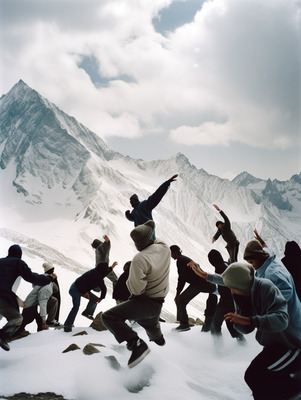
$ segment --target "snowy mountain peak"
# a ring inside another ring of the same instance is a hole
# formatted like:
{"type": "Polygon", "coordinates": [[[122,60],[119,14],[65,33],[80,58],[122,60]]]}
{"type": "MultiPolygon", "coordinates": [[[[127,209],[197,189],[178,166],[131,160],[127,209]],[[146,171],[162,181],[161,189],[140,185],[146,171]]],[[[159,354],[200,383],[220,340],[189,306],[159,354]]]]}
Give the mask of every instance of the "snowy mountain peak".
{"type": "MultiPolygon", "coordinates": [[[[165,180],[176,174],[180,174],[155,210],[153,215],[157,225],[158,237],[163,237],[169,244],[178,243],[186,254],[206,263],[217,216],[212,204],[217,203],[227,214],[242,245],[252,238],[255,225],[270,237],[275,250],[284,248],[286,240],[298,240],[301,233],[301,176],[296,174],[289,182],[263,181],[245,172],[239,174],[232,182],[212,175],[192,165],[184,154],[180,153],[169,159],[147,162],[126,157],[111,150],[98,136],[29,87],[21,80],[0,100],[0,185],[7,197],[1,199],[3,209],[8,209],[5,228],[16,230],[10,223],[9,212],[12,205],[15,215],[19,215],[32,223],[30,215],[34,215],[34,221],[42,220],[45,224],[45,214],[50,221],[63,217],[65,226],[71,223],[67,242],[90,243],[91,238],[99,236],[99,231],[103,231],[119,241],[123,238],[132,244],[128,234],[134,225],[125,219],[124,212],[130,207],[129,196],[136,192],[141,199],[147,199],[165,180]],[[24,218],[24,204],[28,205],[24,218]]],[[[46,242],[51,239],[51,228],[55,237],[60,235],[56,226],[47,229],[46,242]]],[[[220,239],[216,245],[226,259],[224,242],[220,239]]],[[[24,235],[35,235],[35,231],[25,227],[24,235]]],[[[66,243],[65,235],[61,242],[66,243]]]]}

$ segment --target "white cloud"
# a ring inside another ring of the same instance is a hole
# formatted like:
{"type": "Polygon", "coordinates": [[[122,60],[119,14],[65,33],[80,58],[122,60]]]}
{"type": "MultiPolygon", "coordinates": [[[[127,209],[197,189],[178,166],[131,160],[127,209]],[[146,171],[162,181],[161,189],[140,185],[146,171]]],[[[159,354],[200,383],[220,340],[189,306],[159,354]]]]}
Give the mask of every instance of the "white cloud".
{"type": "Polygon", "coordinates": [[[92,2],[78,1],[74,2],[66,1],[13,1],[4,0],[2,4],[3,34],[2,44],[1,75],[5,77],[0,87],[2,93],[7,92],[20,78],[68,113],[75,116],[78,120],[103,137],[118,136],[133,138],[155,131],[170,132],[170,139],[189,145],[227,145],[237,142],[264,147],[284,149],[294,145],[300,132],[300,59],[298,35],[298,9],[301,5],[291,0],[214,0],[205,2],[193,21],[184,25],[165,37],[154,30],[151,19],[172,2],[165,0],[129,2],[125,0],[92,2]],[[100,74],[111,82],[105,87],[95,87],[88,75],[78,64],[83,55],[93,55],[98,61],[100,74]],[[132,82],[122,82],[122,76],[132,77],[132,82]]]}

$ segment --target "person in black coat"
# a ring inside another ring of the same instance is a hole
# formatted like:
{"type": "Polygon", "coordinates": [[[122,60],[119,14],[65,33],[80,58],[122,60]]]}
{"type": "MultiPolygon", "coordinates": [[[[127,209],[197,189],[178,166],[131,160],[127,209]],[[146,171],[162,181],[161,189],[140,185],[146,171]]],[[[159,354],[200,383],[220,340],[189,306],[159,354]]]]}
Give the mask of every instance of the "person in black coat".
{"type": "MultiPolygon", "coordinates": [[[[220,295],[220,298],[212,321],[210,330],[213,335],[221,335],[221,329],[224,319],[225,314],[231,312],[235,311],[234,301],[232,296],[231,291],[228,287],[219,285],[218,287],[218,291],[220,295]]],[[[215,267],[215,273],[221,275],[226,269],[229,265],[223,259],[219,251],[212,249],[208,254],[208,259],[211,264],[215,267]]],[[[237,338],[238,341],[244,341],[244,336],[235,329],[232,322],[226,319],[226,324],[229,332],[233,338],[237,338]]]]}
{"type": "Polygon", "coordinates": [[[230,221],[223,211],[215,204],[213,204],[214,208],[220,213],[224,220],[224,222],[220,221],[216,222],[217,231],[213,237],[212,239],[212,243],[214,243],[221,235],[222,237],[226,243],[226,248],[229,254],[229,263],[237,262],[237,258],[239,249],[239,242],[236,237],[235,233],[232,230],[230,221]]]}
{"type": "Polygon", "coordinates": [[[186,308],[187,304],[196,296],[200,293],[209,293],[206,305],[205,316],[205,321],[206,329],[202,331],[210,331],[210,325],[214,315],[217,303],[217,296],[213,293],[216,289],[216,285],[210,283],[196,275],[187,265],[191,260],[191,259],[181,254],[182,252],[178,245],[174,245],[170,246],[171,253],[171,257],[177,261],[178,277],[178,282],[176,292],[175,301],[177,308],[177,320],[181,323],[174,331],[180,332],[189,330],[190,328],[188,321],[188,316],[186,308]],[[184,290],[185,284],[189,282],[189,286],[184,290]]]}
{"type": "MultiPolygon", "coordinates": [[[[125,211],[125,215],[128,220],[134,222],[134,227],[141,225],[150,220],[153,220],[152,211],[160,202],[167,191],[171,183],[176,180],[178,175],[176,174],[169,179],[160,186],[147,200],[139,201],[137,194],[133,194],[130,198],[130,203],[133,208],[133,211],[127,210],[125,211]]],[[[155,240],[155,231],[153,235],[153,240],[155,240]]]]}
{"type": "Polygon", "coordinates": [[[285,266],[292,276],[294,281],[297,294],[301,302],[301,250],[298,244],[294,241],[288,241],[285,246],[284,256],[281,261],[285,266]]]}
{"type": "Polygon", "coordinates": [[[100,262],[95,268],[86,272],[78,278],[72,284],[69,290],[69,294],[70,294],[72,298],[73,306],[64,324],[64,332],[72,332],[72,327],[74,322],[80,306],[81,297],[85,297],[89,300],[88,304],[86,308],[82,314],[83,315],[92,320],[93,320],[93,314],[95,310],[98,303],[105,298],[107,291],[106,286],[104,282],[104,278],[108,273],[112,271],[117,264],[115,261],[110,268],[106,262],[100,262]],[[101,294],[100,299],[90,291],[96,288],[100,290],[101,294]]]}
{"type": "Polygon", "coordinates": [[[118,279],[114,287],[113,292],[113,299],[115,299],[117,304],[121,303],[129,299],[130,295],[131,295],[127,287],[126,282],[129,276],[131,261],[127,261],[129,262],[126,262],[123,268],[123,272],[118,279]]]}
{"type": "Polygon", "coordinates": [[[44,286],[50,283],[57,277],[54,273],[48,276],[39,274],[32,272],[26,263],[21,259],[22,255],[22,250],[20,246],[15,244],[9,248],[7,257],[0,259],[0,314],[7,319],[7,323],[0,330],[0,346],[6,351],[10,350],[9,346],[6,341],[15,333],[22,322],[22,317],[19,311],[19,305],[17,296],[12,290],[13,285],[18,277],[20,276],[25,280],[36,285],[44,286]]]}

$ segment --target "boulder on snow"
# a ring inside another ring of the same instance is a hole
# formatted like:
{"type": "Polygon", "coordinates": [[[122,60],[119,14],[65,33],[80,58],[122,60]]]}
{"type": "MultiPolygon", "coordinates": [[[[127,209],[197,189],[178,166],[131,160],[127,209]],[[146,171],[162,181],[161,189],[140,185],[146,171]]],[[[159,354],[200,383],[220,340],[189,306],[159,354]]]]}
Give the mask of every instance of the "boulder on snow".
{"type": "Polygon", "coordinates": [[[101,318],[101,316],[102,312],[101,312],[97,314],[90,326],[91,327],[96,330],[99,331],[107,330],[107,329],[103,324],[101,318]]]}
{"type": "Polygon", "coordinates": [[[74,344],[74,343],[72,344],[65,349],[62,353],[66,353],[72,351],[80,349],[81,348],[76,345],[78,344],[74,344]]]}

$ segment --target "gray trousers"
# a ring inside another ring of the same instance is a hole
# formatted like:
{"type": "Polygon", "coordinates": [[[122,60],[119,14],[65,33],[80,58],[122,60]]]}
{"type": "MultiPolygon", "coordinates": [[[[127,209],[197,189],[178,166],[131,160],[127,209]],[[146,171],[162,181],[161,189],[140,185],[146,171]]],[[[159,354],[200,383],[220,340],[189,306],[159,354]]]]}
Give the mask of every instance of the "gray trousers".
{"type": "Polygon", "coordinates": [[[133,296],[128,300],[106,311],[102,315],[102,321],[106,328],[115,336],[116,340],[120,343],[124,341],[130,342],[138,338],[137,333],[125,322],[126,320],[135,321],[145,329],[150,341],[158,340],[162,335],[159,319],[162,307],[163,299],[154,300],[144,295],[139,296],[133,296]]]}
{"type": "Polygon", "coordinates": [[[19,309],[15,308],[12,304],[3,299],[0,299],[0,313],[5,319],[6,317],[7,323],[0,330],[0,338],[4,340],[6,340],[10,337],[11,337],[21,324],[23,319],[22,315],[19,313],[19,309]]]}

